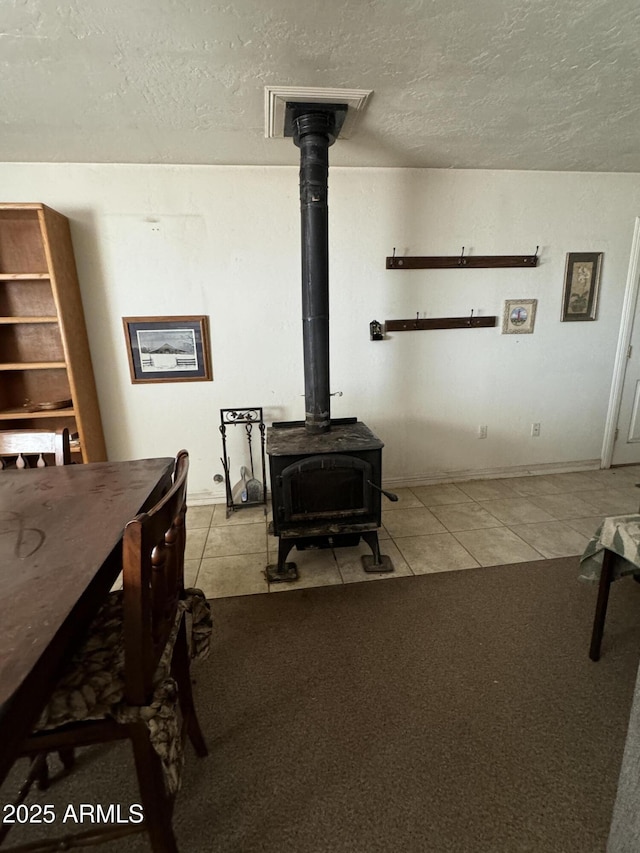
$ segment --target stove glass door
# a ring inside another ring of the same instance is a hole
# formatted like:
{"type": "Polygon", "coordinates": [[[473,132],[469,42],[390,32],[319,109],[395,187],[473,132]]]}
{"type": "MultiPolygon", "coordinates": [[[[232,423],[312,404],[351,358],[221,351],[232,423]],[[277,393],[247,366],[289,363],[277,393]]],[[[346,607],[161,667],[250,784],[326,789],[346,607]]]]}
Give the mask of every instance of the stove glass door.
{"type": "Polygon", "coordinates": [[[371,465],[363,459],[343,454],[325,454],[307,458],[290,465],[282,471],[283,500],[286,520],[295,521],[319,518],[338,518],[365,515],[371,512],[371,487],[368,482],[372,476],[371,465]]]}

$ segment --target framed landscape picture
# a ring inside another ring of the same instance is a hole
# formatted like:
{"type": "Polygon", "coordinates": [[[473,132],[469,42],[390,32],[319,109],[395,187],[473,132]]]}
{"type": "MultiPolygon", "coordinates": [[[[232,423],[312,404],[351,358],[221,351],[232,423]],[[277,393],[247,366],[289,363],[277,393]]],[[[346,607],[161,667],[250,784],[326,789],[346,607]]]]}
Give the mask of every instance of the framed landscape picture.
{"type": "Polygon", "coordinates": [[[202,381],[212,380],[208,316],[175,316],[171,317],[124,317],[123,321],[132,383],[202,381]]]}
{"type": "Polygon", "coordinates": [[[566,261],[561,321],[587,321],[596,319],[601,269],[603,253],[567,253],[566,261]]]}
{"type": "Polygon", "coordinates": [[[510,300],[505,300],[503,316],[502,334],[522,334],[533,333],[537,303],[537,299],[525,299],[517,300],[514,299],[510,300]]]}

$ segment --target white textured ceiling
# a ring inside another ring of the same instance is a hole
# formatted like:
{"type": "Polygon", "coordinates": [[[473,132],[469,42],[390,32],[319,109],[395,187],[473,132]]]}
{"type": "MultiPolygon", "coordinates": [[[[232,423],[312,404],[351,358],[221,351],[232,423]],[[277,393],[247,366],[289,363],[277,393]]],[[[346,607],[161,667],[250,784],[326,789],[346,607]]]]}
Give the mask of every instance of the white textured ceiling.
{"type": "Polygon", "coordinates": [[[375,91],[352,139],[339,141],[331,152],[332,165],[615,171],[640,171],[640,6],[637,0],[287,0],[236,0],[220,3],[203,0],[1,0],[0,5],[0,161],[116,162],[267,165],[296,163],[299,158],[291,140],[264,139],[264,85],[366,88],[375,91]]]}

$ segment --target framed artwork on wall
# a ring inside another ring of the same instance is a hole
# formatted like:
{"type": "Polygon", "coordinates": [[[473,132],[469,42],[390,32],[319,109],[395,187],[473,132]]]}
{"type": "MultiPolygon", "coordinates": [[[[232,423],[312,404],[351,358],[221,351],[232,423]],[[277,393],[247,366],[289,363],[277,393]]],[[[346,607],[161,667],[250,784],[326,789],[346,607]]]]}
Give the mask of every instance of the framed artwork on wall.
{"type": "Polygon", "coordinates": [[[603,253],[567,253],[566,261],[561,321],[587,321],[596,319],[598,296],[603,253]]]}
{"type": "Polygon", "coordinates": [[[213,379],[211,363],[208,316],[174,316],[170,317],[124,317],[123,322],[132,383],[209,381],[213,379]]]}
{"type": "Polygon", "coordinates": [[[505,300],[504,308],[502,334],[525,334],[533,332],[537,305],[537,299],[520,299],[505,300]]]}

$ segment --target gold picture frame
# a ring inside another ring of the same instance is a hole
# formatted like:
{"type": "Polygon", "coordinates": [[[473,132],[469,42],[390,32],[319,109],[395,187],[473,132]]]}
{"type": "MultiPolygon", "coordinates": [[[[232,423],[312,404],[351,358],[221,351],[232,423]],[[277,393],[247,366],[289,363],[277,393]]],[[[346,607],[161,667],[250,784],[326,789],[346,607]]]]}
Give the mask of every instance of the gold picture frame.
{"type": "Polygon", "coordinates": [[[590,321],[596,320],[603,253],[595,252],[591,253],[567,253],[565,271],[561,318],[561,322],[590,321]]]}
{"type": "Polygon", "coordinates": [[[173,316],[169,317],[124,317],[123,322],[132,384],[147,383],[198,381],[209,381],[213,380],[209,339],[209,325],[207,316],[173,316]]]}
{"type": "Polygon", "coordinates": [[[503,317],[502,334],[529,334],[533,333],[538,299],[511,299],[505,301],[504,306],[503,317]]]}

